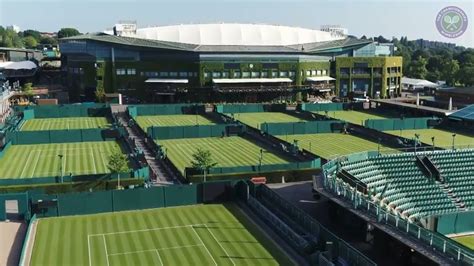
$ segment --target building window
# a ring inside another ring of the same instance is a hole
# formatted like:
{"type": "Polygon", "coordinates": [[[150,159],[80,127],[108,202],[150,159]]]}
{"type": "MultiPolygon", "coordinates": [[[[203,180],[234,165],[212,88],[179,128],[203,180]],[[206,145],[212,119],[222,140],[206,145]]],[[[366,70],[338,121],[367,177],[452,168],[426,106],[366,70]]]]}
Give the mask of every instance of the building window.
{"type": "Polygon", "coordinates": [[[188,72],[188,77],[193,77],[193,72],[188,72]]]}
{"type": "Polygon", "coordinates": [[[222,72],[222,77],[225,78],[229,78],[230,77],[230,73],[228,72],[222,72]]]}
{"type": "Polygon", "coordinates": [[[168,77],[169,75],[169,73],[167,72],[160,72],[160,77],[168,77]]]}
{"type": "Polygon", "coordinates": [[[215,78],[220,78],[221,76],[221,72],[212,72],[212,77],[215,78]]]}
{"type": "Polygon", "coordinates": [[[272,71],[272,75],[271,76],[272,78],[276,78],[278,76],[278,72],[276,71],[272,71]]]}
{"type": "Polygon", "coordinates": [[[320,76],[321,76],[322,72],[321,70],[317,70],[317,75],[320,76]]]}
{"type": "Polygon", "coordinates": [[[233,76],[233,78],[241,78],[241,72],[239,71],[234,71],[233,76]]]}
{"type": "Polygon", "coordinates": [[[249,78],[250,76],[250,72],[245,71],[243,72],[242,73],[242,77],[245,78],[249,78]]]}
{"type": "Polygon", "coordinates": [[[290,71],[289,73],[289,77],[295,77],[296,73],[295,71],[290,71]]]}
{"type": "Polygon", "coordinates": [[[177,77],[178,75],[178,73],[176,72],[171,72],[169,73],[170,77],[177,77]]]}
{"type": "Polygon", "coordinates": [[[126,69],[116,69],[116,75],[126,75],[126,69]]]}
{"type": "Polygon", "coordinates": [[[208,72],[204,72],[204,78],[209,78],[210,77],[210,73],[208,72]]]}
{"type": "Polygon", "coordinates": [[[268,78],[268,72],[264,71],[266,72],[261,72],[261,77],[264,78],[268,78]]]}
{"type": "Polygon", "coordinates": [[[186,72],[179,72],[179,77],[187,77],[188,75],[188,73],[186,72]]]}
{"type": "Polygon", "coordinates": [[[310,70],[306,70],[306,76],[311,76],[311,71],[310,70]]]}
{"type": "MultiPolygon", "coordinates": [[[[311,72],[311,76],[316,76],[317,75],[317,71],[316,70],[312,70],[311,72]]],[[[318,75],[319,75],[319,74],[318,73],[318,75]]]]}
{"type": "Polygon", "coordinates": [[[127,69],[127,75],[136,75],[136,69],[127,69]]]}
{"type": "Polygon", "coordinates": [[[282,77],[287,77],[288,76],[288,72],[286,71],[280,71],[279,76],[282,77]]]}
{"type": "Polygon", "coordinates": [[[260,72],[251,72],[251,77],[254,78],[259,78],[260,76],[260,72]]]}
{"type": "Polygon", "coordinates": [[[349,75],[350,71],[350,69],[348,68],[340,68],[340,74],[345,75],[349,75]]]}

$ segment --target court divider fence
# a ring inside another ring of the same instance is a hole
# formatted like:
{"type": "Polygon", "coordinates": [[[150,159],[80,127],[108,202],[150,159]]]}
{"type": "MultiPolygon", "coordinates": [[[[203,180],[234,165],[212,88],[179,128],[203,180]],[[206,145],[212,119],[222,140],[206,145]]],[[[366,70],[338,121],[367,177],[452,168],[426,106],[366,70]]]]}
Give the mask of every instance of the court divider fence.
{"type": "Polygon", "coordinates": [[[261,124],[260,129],[266,133],[272,135],[285,135],[302,134],[306,134],[329,133],[340,132],[344,129],[345,122],[332,120],[326,121],[315,121],[299,122],[277,123],[265,123],[261,124]]]}
{"type": "Polygon", "coordinates": [[[286,110],[286,105],[284,104],[225,104],[221,105],[216,105],[215,107],[215,111],[219,113],[226,114],[242,113],[261,112],[282,112],[286,110]]]}
{"type": "Polygon", "coordinates": [[[321,111],[340,111],[344,110],[344,108],[343,103],[301,103],[303,104],[298,104],[297,109],[297,110],[302,111],[314,111],[312,112],[321,111]]]}
{"type": "Polygon", "coordinates": [[[196,104],[190,103],[192,104],[160,104],[138,105],[134,105],[128,106],[127,111],[130,117],[134,118],[138,116],[151,115],[165,115],[188,114],[196,114],[205,112],[205,104],[196,104]]]}
{"type": "Polygon", "coordinates": [[[387,119],[369,119],[364,122],[364,126],[367,128],[374,129],[379,131],[400,130],[425,129],[430,128],[437,124],[438,124],[439,119],[431,117],[421,117],[423,118],[417,117],[419,118],[409,118],[387,119]]]}
{"type": "Polygon", "coordinates": [[[25,120],[36,118],[51,118],[74,117],[106,117],[111,116],[111,112],[109,104],[91,103],[83,103],[81,104],[75,104],[53,105],[26,106],[18,106],[13,109],[18,112],[23,112],[25,120]]]}
{"type": "Polygon", "coordinates": [[[148,127],[147,131],[147,135],[153,139],[158,140],[174,139],[191,138],[221,137],[228,136],[237,135],[241,134],[246,131],[246,127],[244,125],[230,124],[218,124],[214,125],[204,125],[182,126],[158,127],[154,126],[148,127]]]}
{"type": "Polygon", "coordinates": [[[468,232],[472,232],[474,227],[474,211],[466,211],[461,213],[455,213],[438,216],[437,229],[436,227],[436,231],[444,235],[465,233],[468,232]]]}

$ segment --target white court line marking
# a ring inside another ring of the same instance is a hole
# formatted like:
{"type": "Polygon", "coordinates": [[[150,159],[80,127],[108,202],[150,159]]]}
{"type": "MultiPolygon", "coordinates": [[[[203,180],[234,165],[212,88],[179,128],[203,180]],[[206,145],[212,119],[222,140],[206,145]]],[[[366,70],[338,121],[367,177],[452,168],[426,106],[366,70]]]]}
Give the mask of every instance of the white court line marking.
{"type": "Polygon", "coordinates": [[[202,246],[202,244],[198,244],[194,245],[190,245],[178,246],[163,248],[158,249],[154,249],[142,250],[125,252],[121,253],[116,253],[110,254],[107,256],[112,256],[125,255],[138,253],[151,252],[156,250],[159,251],[165,250],[178,249],[191,247],[195,247],[202,246]]]}
{"type": "Polygon", "coordinates": [[[105,236],[106,235],[102,235],[103,237],[104,244],[105,248],[106,258],[107,264],[108,266],[110,265],[109,262],[107,247],[105,236]]]}
{"type": "Polygon", "coordinates": [[[236,265],[235,263],[229,255],[228,253],[217,239],[210,229],[208,228],[207,224],[204,225],[208,231],[219,245],[220,246],[223,251],[224,249],[224,251],[227,256],[231,261],[234,266],[236,265]]]}
{"type": "Polygon", "coordinates": [[[165,265],[164,264],[162,260],[158,250],[156,248],[155,250],[161,265],[165,265]]]}
{"type": "Polygon", "coordinates": [[[98,236],[107,235],[122,234],[140,232],[144,232],[160,230],[169,229],[184,228],[192,226],[201,226],[204,224],[192,224],[190,225],[173,226],[169,227],[153,228],[136,230],[124,231],[113,232],[100,234],[91,234],[88,236],[98,236]]]}
{"type": "Polygon", "coordinates": [[[93,265],[92,264],[91,259],[91,254],[90,241],[90,237],[89,235],[87,236],[88,240],[88,252],[89,262],[89,266],[93,265]]]}
{"type": "Polygon", "coordinates": [[[34,177],[36,168],[39,161],[40,156],[38,156],[42,154],[39,154],[37,157],[36,162],[33,169],[31,176],[32,179],[34,177]]]}
{"type": "Polygon", "coordinates": [[[92,146],[90,149],[92,157],[92,160],[94,168],[94,173],[97,174],[97,170],[95,161],[94,150],[93,151],[92,146]]]}
{"type": "Polygon", "coordinates": [[[31,153],[33,153],[33,151],[30,151],[28,155],[27,161],[26,161],[22,171],[20,175],[20,177],[22,177],[25,170],[28,166],[29,158],[30,160],[31,153]]]}
{"type": "Polygon", "coordinates": [[[205,248],[208,253],[212,259],[214,263],[216,266],[218,265],[214,258],[207,247],[204,243],[199,235],[193,226],[192,225],[190,226],[199,239],[202,244],[205,248]]]}

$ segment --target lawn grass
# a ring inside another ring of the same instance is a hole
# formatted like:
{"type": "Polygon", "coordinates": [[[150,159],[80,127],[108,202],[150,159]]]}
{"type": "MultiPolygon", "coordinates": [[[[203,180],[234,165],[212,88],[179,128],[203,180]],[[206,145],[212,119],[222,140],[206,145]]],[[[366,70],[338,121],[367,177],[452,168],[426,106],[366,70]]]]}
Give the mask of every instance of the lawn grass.
{"type": "MultiPolygon", "coordinates": [[[[378,148],[378,143],[367,140],[351,135],[339,133],[322,133],[318,134],[309,134],[287,135],[283,135],[275,136],[292,144],[294,139],[298,140],[298,146],[324,158],[329,159],[339,156],[365,151],[376,151],[378,148]]],[[[391,150],[388,147],[381,145],[380,150],[391,150]]]]}
{"type": "Polygon", "coordinates": [[[233,213],[242,211],[234,205],[209,204],[211,205],[198,205],[89,215],[39,219],[33,248],[31,265],[108,265],[112,266],[129,265],[285,265],[292,264],[273,243],[262,234],[253,234],[249,232],[257,229],[253,223],[242,222],[242,215],[238,219],[233,213]]]}
{"type": "Polygon", "coordinates": [[[178,139],[160,140],[159,144],[163,145],[166,151],[167,156],[171,161],[180,171],[184,172],[185,167],[190,167],[193,153],[199,148],[210,151],[212,155],[213,160],[218,163],[215,167],[226,167],[241,166],[258,165],[261,148],[263,151],[263,157],[262,164],[280,164],[287,163],[288,161],[273,153],[243,138],[236,136],[222,138],[218,137],[183,139],[178,139]]]}
{"type": "Polygon", "coordinates": [[[452,238],[452,239],[460,243],[469,248],[474,250],[474,235],[465,235],[467,236],[463,236],[452,238]]]}
{"type": "MultiPolygon", "coordinates": [[[[385,119],[389,117],[379,114],[375,114],[359,111],[348,110],[346,111],[329,111],[328,110],[327,115],[332,118],[342,120],[351,123],[359,125],[363,125],[365,120],[370,119],[385,119]]],[[[322,111],[318,111],[320,112],[313,112],[322,115],[326,115],[326,112],[322,111]]]]}
{"type": "Polygon", "coordinates": [[[192,126],[197,124],[200,125],[214,125],[215,123],[208,119],[200,115],[178,114],[180,115],[159,115],[141,116],[137,116],[135,119],[138,125],[146,132],[147,128],[151,126],[192,126]]]}
{"type": "MultiPolygon", "coordinates": [[[[420,141],[426,144],[432,145],[432,137],[435,137],[435,146],[443,148],[448,148],[452,147],[453,137],[452,138],[453,132],[437,129],[418,129],[414,130],[401,130],[385,131],[385,133],[394,134],[392,135],[401,136],[410,139],[414,139],[415,134],[419,134],[420,141]]],[[[456,133],[455,141],[455,145],[470,146],[471,148],[474,147],[474,136],[470,136],[458,133],[456,133]]]]}
{"type": "Polygon", "coordinates": [[[111,126],[106,117],[68,117],[64,118],[46,118],[26,120],[20,130],[23,131],[30,131],[53,130],[78,129],[105,128],[109,128],[111,126]]]}
{"type": "Polygon", "coordinates": [[[62,162],[64,175],[71,174],[76,175],[110,173],[107,167],[108,161],[108,157],[113,151],[120,150],[119,144],[114,141],[105,141],[101,142],[62,143],[48,144],[26,145],[14,145],[9,148],[0,160],[0,178],[25,178],[59,176],[60,159],[58,155],[63,155],[62,162]]]}
{"type": "MultiPolygon", "coordinates": [[[[276,112],[255,112],[253,113],[237,113],[233,114],[234,118],[239,121],[250,126],[255,128],[260,129],[260,125],[264,123],[276,123],[291,122],[295,122],[306,121],[293,116],[284,113],[276,112]]],[[[232,114],[226,114],[230,116],[232,114]]]]}

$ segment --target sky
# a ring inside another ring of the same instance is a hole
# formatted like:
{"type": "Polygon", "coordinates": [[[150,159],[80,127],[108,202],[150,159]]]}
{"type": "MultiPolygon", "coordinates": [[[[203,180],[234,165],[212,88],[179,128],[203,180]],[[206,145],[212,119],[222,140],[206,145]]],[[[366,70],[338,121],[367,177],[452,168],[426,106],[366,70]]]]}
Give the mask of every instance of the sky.
{"type": "Polygon", "coordinates": [[[357,36],[377,36],[382,35],[387,38],[405,36],[409,39],[423,39],[449,42],[468,47],[474,47],[474,0],[441,1],[437,0],[272,0],[193,0],[72,0],[0,0],[0,26],[17,25],[23,30],[28,29],[51,32],[57,31],[63,27],[73,27],[82,32],[96,32],[111,28],[120,20],[135,20],[139,27],[195,23],[211,23],[220,22],[271,24],[319,29],[320,25],[331,24],[341,25],[349,30],[349,34],[357,36]],[[444,37],[438,32],[435,23],[437,13],[446,6],[456,6],[462,8],[469,19],[468,28],[462,36],[453,39],[444,37]]]}

